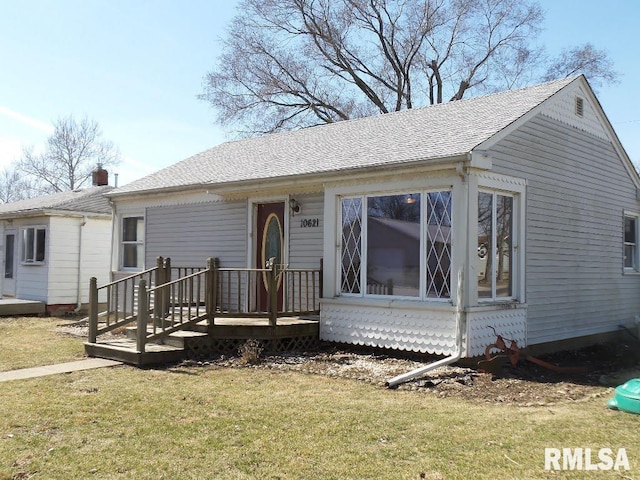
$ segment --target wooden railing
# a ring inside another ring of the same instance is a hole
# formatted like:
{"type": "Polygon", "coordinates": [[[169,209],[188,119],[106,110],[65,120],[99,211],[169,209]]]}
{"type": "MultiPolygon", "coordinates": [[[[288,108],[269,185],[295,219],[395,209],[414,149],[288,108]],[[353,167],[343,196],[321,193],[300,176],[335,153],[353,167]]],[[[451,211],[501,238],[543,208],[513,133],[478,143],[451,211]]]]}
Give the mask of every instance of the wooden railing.
{"type": "Polygon", "coordinates": [[[137,351],[144,352],[146,343],[158,340],[203,320],[207,320],[208,325],[212,326],[215,284],[215,272],[211,265],[204,269],[201,269],[178,279],[147,289],[146,282],[141,281],[139,285],[139,296],[141,300],[140,313],[137,318],[136,333],[137,351]],[[153,308],[148,307],[154,302],[153,308]]]}
{"type": "Polygon", "coordinates": [[[208,327],[214,327],[216,317],[267,317],[271,326],[276,326],[278,316],[287,316],[319,313],[319,302],[322,295],[322,262],[319,269],[293,269],[277,264],[271,258],[265,269],[237,268],[220,268],[218,259],[209,258],[205,267],[172,267],[170,259],[159,258],[156,267],[99,288],[95,286],[95,279],[91,279],[90,291],[89,342],[95,342],[98,335],[135,321],[137,333],[137,351],[144,352],[147,343],[160,339],[200,321],[206,320],[208,327]],[[107,289],[108,298],[115,292],[115,300],[107,303],[106,325],[98,329],[97,299],[101,289],[107,289]],[[259,290],[260,282],[264,282],[268,296],[265,308],[261,308],[259,290]],[[127,292],[123,298],[119,291],[127,292]],[[179,277],[172,281],[173,274],[179,277]]]}
{"type": "Polygon", "coordinates": [[[289,316],[311,314],[318,314],[320,310],[319,302],[322,295],[322,261],[318,269],[293,269],[281,264],[275,264],[272,258],[264,269],[252,268],[216,268],[218,280],[216,294],[217,303],[215,312],[216,316],[226,316],[231,317],[246,316],[269,317],[273,323],[278,316],[289,316]],[[266,290],[268,295],[267,308],[262,308],[258,292],[262,284],[266,285],[266,290]],[[278,298],[281,291],[282,298],[278,298]]]}
{"type": "Polygon", "coordinates": [[[319,269],[292,269],[286,268],[283,272],[283,282],[285,286],[284,291],[283,308],[280,314],[289,315],[314,314],[319,314],[320,310],[320,306],[319,301],[322,296],[323,268],[321,259],[319,269]]]}
{"type": "Polygon", "coordinates": [[[89,291],[89,342],[95,342],[98,335],[102,334],[127,325],[136,320],[139,309],[138,286],[139,282],[144,280],[149,285],[164,283],[165,273],[164,259],[160,256],[155,267],[131,275],[98,287],[96,277],[91,277],[89,291]],[[101,296],[106,298],[106,311],[98,312],[101,296]],[[102,320],[103,326],[99,328],[98,319],[102,320]]]}

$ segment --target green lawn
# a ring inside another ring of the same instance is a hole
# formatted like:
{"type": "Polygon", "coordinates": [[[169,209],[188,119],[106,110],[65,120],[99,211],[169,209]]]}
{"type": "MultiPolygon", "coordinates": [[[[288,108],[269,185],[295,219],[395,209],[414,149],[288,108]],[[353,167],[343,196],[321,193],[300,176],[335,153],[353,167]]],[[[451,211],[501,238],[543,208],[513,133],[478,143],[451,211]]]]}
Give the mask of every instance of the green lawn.
{"type": "MultiPolygon", "coordinates": [[[[95,478],[142,479],[361,479],[640,478],[640,416],[607,410],[602,397],[544,407],[525,408],[502,404],[490,405],[410,391],[387,389],[359,382],[298,373],[250,369],[180,367],[148,371],[124,366],[25,380],[0,383],[2,414],[0,418],[0,479],[42,478],[47,479],[95,478]],[[633,470],[620,472],[545,472],[544,447],[625,448],[633,470]]],[[[47,338],[56,335],[45,328],[47,338]]]]}

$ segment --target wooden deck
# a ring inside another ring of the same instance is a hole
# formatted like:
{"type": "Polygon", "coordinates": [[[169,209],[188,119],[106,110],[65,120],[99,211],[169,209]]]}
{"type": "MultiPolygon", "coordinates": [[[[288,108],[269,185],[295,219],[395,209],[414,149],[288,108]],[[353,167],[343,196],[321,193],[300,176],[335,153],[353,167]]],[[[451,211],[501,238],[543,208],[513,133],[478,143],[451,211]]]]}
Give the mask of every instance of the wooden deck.
{"type": "Polygon", "coordinates": [[[96,278],[91,278],[89,292],[89,334],[85,349],[88,354],[139,365],[174,361],[180,357],[203,358],[216,354],[233,355],[249,340],[258,340],[264,353],[303,350],[315,347],[319,341],[319,316],[322,293],[322,261],[318,269],[293,269],[277,263],[274,256],[264,268],[221,268],[218,259],[208,258],[204,267],[173,267],[169,258],[158,257],[155,267],[98,287],[96,278]],[[136,339],[113,343],[110,332],[124,327],[136,339]],[[264,279],[268,298],[258,297],[255,286],[264,279]],[[99,313],[100,294],[107,299],[104,314],[99,313]]]}
{"type": "MultiPolygon", "coordinates": [[[[272,326],[267,318],[245,317],[228,317],[216,318],[210,332],[205,320],[194,325],[188,330],[180,330],[171,334],[160,343],[148,343],[144,353],[136,351],[136,327],[127,327],[127,338],[106,339],[98,338],[95,343],[85,342],[85,350],[88,356],[106,358],[140,366],[158,364],[173,363],[188,358],[202,358],[218,354],[231,355],[237,354],[238,348],[248,340],[253,339],[260,341],[264,347],[265,352],[273,352],[295,350],[303,350],[319,340],[319,319],[311,316],[304,317],[278,317],[276,326],[272,326]]],[[[148,326],[148,331],[152,333],[153,327],[148,326]]]]}
{"type": "Polygon", "coordinates": [[[37,315],[44,314],[46,310],[46,305],[42,302],[30,300],[25,300],[14,298],[0,298],[0,316],[32,315],[37,315]]]}
{"type": "MultiPolygon", "coordinates": [[[[278,317],[276,327],[271,326],[268,318],[230,317],[217,317],[211,330],[213,338],[232,339],[242,339],[246,340],[251,338],[259,340],[275,338],[286,338],[296,336],[305,336],[318,334],[319,318],[303,317],[278,317]]],[[[206,332],[208,327],[205,322],[200,322],[194,330],[206,332]]]]}

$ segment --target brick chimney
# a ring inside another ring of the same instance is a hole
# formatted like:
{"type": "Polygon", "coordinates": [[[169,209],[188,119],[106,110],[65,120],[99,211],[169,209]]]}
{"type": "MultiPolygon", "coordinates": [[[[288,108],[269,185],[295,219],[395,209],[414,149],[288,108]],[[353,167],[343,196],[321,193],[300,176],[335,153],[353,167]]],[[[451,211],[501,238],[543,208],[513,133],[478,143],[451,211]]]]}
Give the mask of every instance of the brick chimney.
{"type": "Polygon", "coordinates": [[[108,177],[108,171],[102,168],[102,164],[98,164],[92,173],[92,182],[93,186],[104,186],[109,184],[108,177]]]}

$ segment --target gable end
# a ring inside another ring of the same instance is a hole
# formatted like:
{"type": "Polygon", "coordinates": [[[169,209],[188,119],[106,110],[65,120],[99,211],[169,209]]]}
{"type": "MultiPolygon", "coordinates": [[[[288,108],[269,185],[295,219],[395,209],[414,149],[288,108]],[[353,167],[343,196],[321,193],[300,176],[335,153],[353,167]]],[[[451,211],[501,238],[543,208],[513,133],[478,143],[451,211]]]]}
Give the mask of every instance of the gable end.
{"type": "Polygon", "coordinates": [[[592,104],[589,100],[589,96],[580,82],[576,82],[566,87],[564,91],[550,98],[544,105],[540,113],[560,122],[571,126],[577,129],[588,133],[606,141],[612,141],[600,117],[599,107],[592,104]]]}

